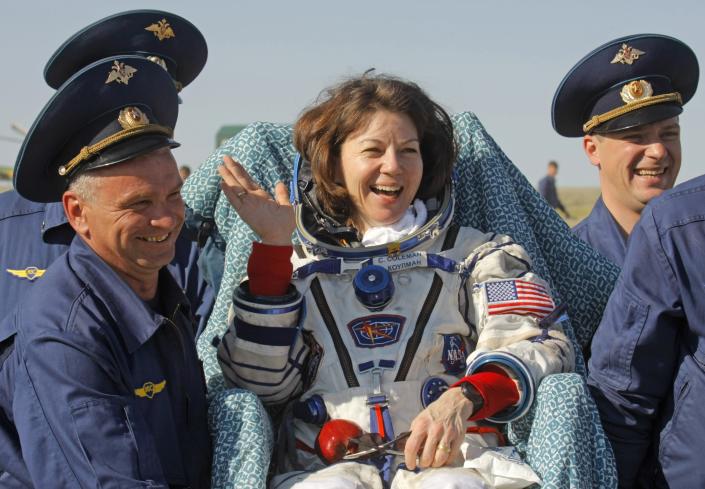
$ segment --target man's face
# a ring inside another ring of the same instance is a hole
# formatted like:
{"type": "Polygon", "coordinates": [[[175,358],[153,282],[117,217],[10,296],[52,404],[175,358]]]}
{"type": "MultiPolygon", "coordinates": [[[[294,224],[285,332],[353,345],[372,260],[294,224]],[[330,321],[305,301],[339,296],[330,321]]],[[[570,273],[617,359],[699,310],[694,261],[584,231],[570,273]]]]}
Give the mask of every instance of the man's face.
{"type": "Polygon", "coordinates": [[[96,177],[93,183],[93,197],[83,203],[86,233],[81,233],[94,251],[123,277],[140,280],[155,277],[159,269],[168,264],[174,257],[176,240],[184,220],[184,204],[180,194],[182,182],[174,159],[169,149],[164,148],[122,163],[93,171],[96,177]]]}
{"type": "Polygon", "coordinates": [[[673,186],[680,169],[681,161],[680,128],[677,117],[605,135],[588,135],[584,137],[583,145],[586,153],[593,164],[599,167],[601,188],[602,193],[605,198],[631,211],[640,213],[649,201],[673,186]]]}

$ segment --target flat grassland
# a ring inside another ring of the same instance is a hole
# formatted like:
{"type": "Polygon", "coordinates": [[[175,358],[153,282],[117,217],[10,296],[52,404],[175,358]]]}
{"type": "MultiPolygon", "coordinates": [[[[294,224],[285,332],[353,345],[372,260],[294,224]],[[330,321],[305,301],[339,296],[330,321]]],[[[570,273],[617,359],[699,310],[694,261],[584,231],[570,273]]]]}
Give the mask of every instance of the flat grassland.
{"type": "Polygon", "coordinates": [[[562,216],[569,226],[573,226],[579,222],[589,214],[595,202],[601,193],[599,187],[558,187],[558,192],[559,198],[570,214],[571,218],[566,218],[562,216]]]}

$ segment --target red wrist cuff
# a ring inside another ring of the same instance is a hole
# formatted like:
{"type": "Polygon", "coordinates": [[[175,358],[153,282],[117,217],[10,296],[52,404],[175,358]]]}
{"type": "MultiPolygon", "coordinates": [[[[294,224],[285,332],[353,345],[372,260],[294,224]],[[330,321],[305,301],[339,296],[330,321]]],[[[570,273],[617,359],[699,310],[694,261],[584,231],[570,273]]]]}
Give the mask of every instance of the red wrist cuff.
{"type": "Polygon", "coordinates": [[[483,398],[483,406],[480,410],[473,414],[470,420],[477,420],[487,418],[518,402],[519,400],[519,393],[515,382],[506,374],[493,371],[486,371],[484,372],[478,372],[463,378],[451,386],[454,387],[458,386],[462,383],[467,382],[471,383],[483,398]]]}
{"type": "Polygon", "coordinates": [[[247,271],[249,282],[250,293],[263,296],[278,296],[286,294],[290,283],[293,269],[290,259],[293,250],[293,246],[279,246],[253,242],[252,251],[248,261],[247,271]]]}

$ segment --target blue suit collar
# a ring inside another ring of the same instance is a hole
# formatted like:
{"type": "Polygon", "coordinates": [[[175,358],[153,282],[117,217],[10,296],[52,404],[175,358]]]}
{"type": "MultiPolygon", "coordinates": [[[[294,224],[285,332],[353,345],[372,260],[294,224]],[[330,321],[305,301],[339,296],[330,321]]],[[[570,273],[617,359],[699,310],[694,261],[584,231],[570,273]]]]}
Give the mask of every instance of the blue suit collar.
{"type": "Polygon", "coordinates": [[[586,219],[591,229],[587,240],[590,244],[604,255],[621,267],[623,263],[626,252],[627,242],[627,238],[623,233],[620,227],[606,206],[601,195],[596,202],[590,214],[586,219]]]}
{"type": "Polygon", "coordinates": [[[63,225],[69,225],[61,202],[53,202],[45,205],[45,214],[42,229],[43,234],[48,231],[63,225]]]}

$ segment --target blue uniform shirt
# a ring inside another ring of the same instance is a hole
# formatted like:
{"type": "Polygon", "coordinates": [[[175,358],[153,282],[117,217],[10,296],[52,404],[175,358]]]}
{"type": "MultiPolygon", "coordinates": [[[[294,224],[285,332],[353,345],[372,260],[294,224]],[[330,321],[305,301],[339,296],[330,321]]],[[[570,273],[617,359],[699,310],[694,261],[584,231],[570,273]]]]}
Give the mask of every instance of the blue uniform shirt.
{"type": "Polygon", "coordinates": [[[23,296],[40,280],[42,275],[51,263],[66,251],[74,235],[73,229],[67,223],[61,203],[36,203],[25,199],[12,190],[0,193],[0,318],[7,316],[23,296]]]}
{"type": "MultiPolygon", "coordinates": [[[[195,488],[210,487],[210,444],[206,415],[205,384],[189,318],[188,303],[172,276],[164,268],[160,273],[156,309],[164,313],[157,313],[134,293],[125,282],[80,239],[76,237],[68,250],[32,288],[14,314],[4,320],[17,324],[13,354],[5,361],[15,366],[12,414],[23,450],[23,456],[35,487],[166,487],[170,484],[195,488]]],[[[0,393],[8,389],[0,385],[0,393]]]]}
{"type": "MultiPolygon", "coordinates": [[[[49,265],[67,250],[75,234],[66,219],[62,203],[36,203],[23,198],[14,189],[0,194],[0,319],[8,315],[26,292],[30,290],[39,280],[49,265]]],[[[197,323],[196,327],[199,331],[203,329],[216,299],[213,290],[207,283],[197,266],[199,251],[196,244],[179,235],[176,245],[175,258],[169,266],[169,269],[193,306],[193,310],[197,323]]]]}
{"type": "Polygon", "coordinates": [[[571,230],[582,240],[589,244],[603,255],[614,263],[621,267],[624,261],[627,243],[627,238],[623,235],[622,231],[600,197],[596,202],[590,214],[571,230]]]}
{"type": "Polygon", "coordinates": [[[0,321],[0,486],[4,489],[31,487],[30,478],[21,454],[19,439],[14,426],[14,419],[12,413],[12,402],[14,394],[14,386],[15,372],[18,364],[16,358],[13,354],[14,346],[15,326],[9,321],[0,321]]]}
{"type": "Polygon", "coordinates": [[[639,476],[644,487],[705,488],[705,423],[702,418],[705,401],[705,225],[705,175],[678,186],[649,203],[632,233],[621,274],[592,343],[592,355],[589,366],[589,381],[598,405],[603,423],[614,450],[621,484],[630,488],[639,476]]]}

